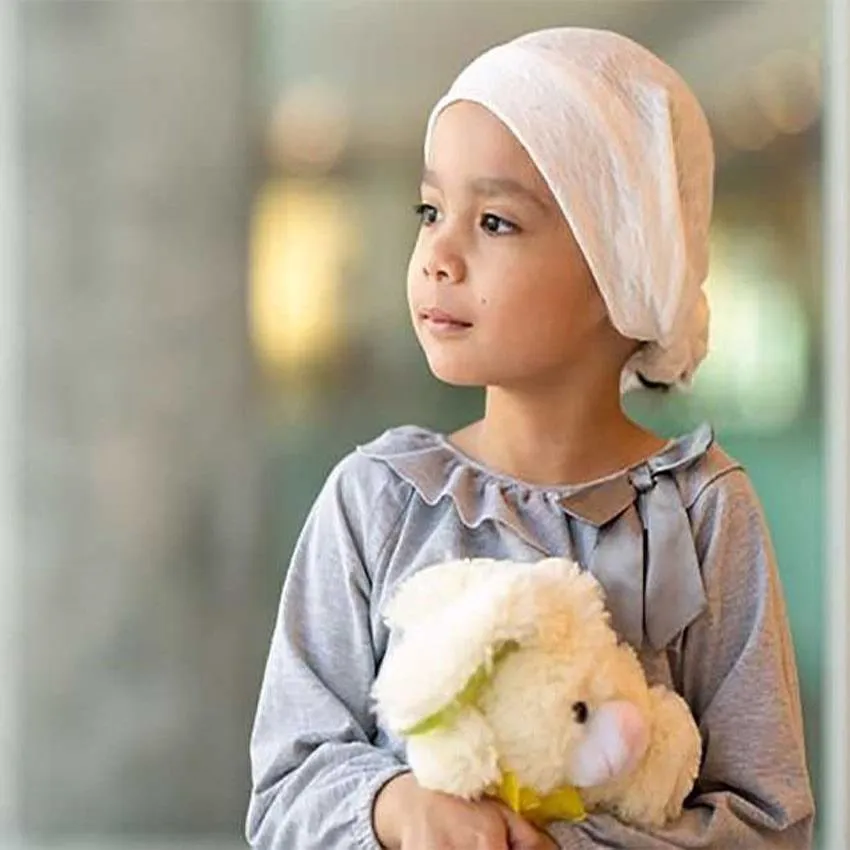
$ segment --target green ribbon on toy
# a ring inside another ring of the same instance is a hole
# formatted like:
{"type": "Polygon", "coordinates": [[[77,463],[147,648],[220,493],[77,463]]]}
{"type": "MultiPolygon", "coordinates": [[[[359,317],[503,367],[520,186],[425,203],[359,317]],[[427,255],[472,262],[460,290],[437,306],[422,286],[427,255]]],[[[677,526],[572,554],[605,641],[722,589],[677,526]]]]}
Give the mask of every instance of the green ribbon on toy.
{"type": "Polygon", "coordinates": [[[441,728],[451,726],[464,709],[477,706],[485,687],[489,684],[498,665],[511,654],[521,648],[516,641],[507,641],[497,646],[489,663],[485,662],[478,667],[461,691],[457,694],[451,702],[412,726],[402,730],[401,734],[408,737],[426,734],[441,728]]]}

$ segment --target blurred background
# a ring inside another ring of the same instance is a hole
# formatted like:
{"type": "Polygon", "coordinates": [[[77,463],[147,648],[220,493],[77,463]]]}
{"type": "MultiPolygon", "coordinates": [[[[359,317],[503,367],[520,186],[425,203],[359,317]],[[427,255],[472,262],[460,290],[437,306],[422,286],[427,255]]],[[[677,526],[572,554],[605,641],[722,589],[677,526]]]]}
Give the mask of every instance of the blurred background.
{"type": "Polygon", "coordinates": [[[692,0],[330,0],[123,2],[18,2],[12,36],[17,57],[14,115],[18,196],[15,279],[3,283],[18,354],[0,382],[14,454],[11,509],[0,516],[0,589],[0,833],[23,847],[239,847],[248,790],[247,746],[254,705],[288,554],[310,504],[331,466],[352,447],[390,426],[410,422],[448,430],[477,415],[481,395],[442,387],[430,377],[407,323],[404,288],[407,257],[415,236],[422,135],[429,108],[467,60],[487,46],[533,28],[569,24],[614,28],[643,42],[678,68],[700,96],[714,127],[719,160],[710,297],[713,309],[712,353],[688,396],[631,398],[635,415],[670,435],[710,419],[727,449],[744,461],[762,497],[773,532],[796,642],[812,772],[819,793],[822,785],[823,581],[821,24],[819,3],[692,0]]]}

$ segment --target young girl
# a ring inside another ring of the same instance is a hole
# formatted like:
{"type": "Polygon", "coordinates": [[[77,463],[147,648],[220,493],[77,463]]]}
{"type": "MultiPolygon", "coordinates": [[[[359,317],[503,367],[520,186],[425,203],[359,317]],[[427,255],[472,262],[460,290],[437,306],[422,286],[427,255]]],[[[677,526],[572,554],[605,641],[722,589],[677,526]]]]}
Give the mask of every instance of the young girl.
{"type": "Polygon", "coordinates": [[[774,558],[756,495],[743,469],[716,446],[707,428],[666,443],[626,418],[620,392],[634,383],[669,386],[688,380],[705,354],[708,316],[704,297],[713,175],[713,150],[704,114],[680,77],[643,48],[613,33],[556,28],[529,34],[485,53],[464,70],[432,113],[426,137],[420,232],[408,270],[409,301],[415,330],[434,375],[447,383],[487,387],[484,417],[449,437],[413,426],[393,429],[343,460],[331,475],[309,515],[287,575],[252,738],[253,790],[246,829],[251,845],[268,850],[544,850],[548,848],[807,848],[811,844],[813,808],[807,772],[795,665],[774,558]],[[682,819],[651,835],[599,814],[579,824],[554,823],[545,835],[491,800],[469,803],[422,789],[405,767],[403,746],[373,717],[369,690],[392,640],[381,614],[399,583],[421,568],[449,557],[496,557],[530,561],[553,555],[572,557],[601,580],[617,631],[638,650],[650,681],[672,686],[687,699],[702,732],[705,760],[682,819]]]}

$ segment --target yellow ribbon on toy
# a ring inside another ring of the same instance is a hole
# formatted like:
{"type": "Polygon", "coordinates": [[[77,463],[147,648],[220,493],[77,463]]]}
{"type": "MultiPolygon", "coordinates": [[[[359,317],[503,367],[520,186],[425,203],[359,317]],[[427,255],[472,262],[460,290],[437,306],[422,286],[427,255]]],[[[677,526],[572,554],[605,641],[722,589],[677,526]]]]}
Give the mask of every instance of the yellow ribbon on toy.
{"type": "Polygon", "coordinates": [[[517,777],[512,771],[504,771],[499,785],[491,790],[492,795],[500,799],[514,812],[539,825],[555,820],[563,820],[577,822],[584,820],[586,816],[586,811],[579,791],[573,786],[562,786],[542,796],[533,789],[521,786],[517,777]]]}

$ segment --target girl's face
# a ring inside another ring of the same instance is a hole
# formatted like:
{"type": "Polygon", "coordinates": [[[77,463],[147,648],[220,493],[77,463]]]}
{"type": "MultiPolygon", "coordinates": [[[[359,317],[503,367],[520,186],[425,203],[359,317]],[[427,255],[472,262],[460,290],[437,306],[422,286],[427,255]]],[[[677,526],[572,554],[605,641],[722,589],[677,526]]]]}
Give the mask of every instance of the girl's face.
{"type": "Polygon", "coordinates": [[[599,356],[610,346],[613,332],[604,304],[572,232],[541,175],[512,133],[489,110],[470,102],[456,102],[441,112],[432,137],[431,159],[423,175],[420,212],[422,224],[408,269],[408,298],[416,333],[435,376],[456,385],[522,387],[562,380],[583,356],[599,356]]]}

